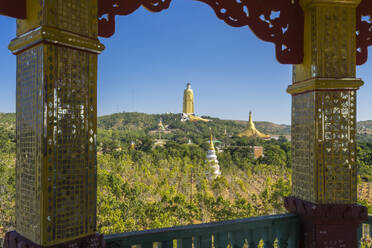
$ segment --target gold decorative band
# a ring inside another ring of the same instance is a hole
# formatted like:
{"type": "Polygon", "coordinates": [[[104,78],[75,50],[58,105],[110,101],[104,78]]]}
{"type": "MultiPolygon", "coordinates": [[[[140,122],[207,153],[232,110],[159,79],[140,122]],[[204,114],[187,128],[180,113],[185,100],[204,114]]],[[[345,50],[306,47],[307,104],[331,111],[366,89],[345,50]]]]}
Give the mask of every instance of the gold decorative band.
{"type": "Polygon", "coordinates": [[[347,6],[351,6],[356,7],[360,4],[361,0],[300,0],[300,5],[301,3],[302,8],[306,9],[307,8],[316,5],[328,5],[347,6]]]}
{"type": "Polygon", "coordinates": [[[312,79],[292,84],[292,85],[288,86],[287,91],[290,94],[294,95],[317,90],[345,90],[349,89],[356,90],[360,88],[364,83],[361,79],[357,78],[332,79],[328,78],[315,78],[317,79],[312,79]]]}
{"type": "Polygon", "coordinates": [[[17,54],[37,44],[42,42],[65,46],[77,49],[99,54],[105,49],[104,45],[100,43],[99,39],[94,39],[87,37],[82,36],[69,32],[46,26],[42,26],[37,28],[14,39],[10,43],[8,48],[12,53],[17,54]]]}

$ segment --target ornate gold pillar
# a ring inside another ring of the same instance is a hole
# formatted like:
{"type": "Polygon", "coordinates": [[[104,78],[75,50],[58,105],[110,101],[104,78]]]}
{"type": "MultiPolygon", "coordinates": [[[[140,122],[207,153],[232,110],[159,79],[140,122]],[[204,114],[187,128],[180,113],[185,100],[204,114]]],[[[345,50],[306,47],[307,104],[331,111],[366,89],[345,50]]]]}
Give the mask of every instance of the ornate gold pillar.
{"type": "Polygon", "coordinates": [[[17,57],[17,96],[16,100],[17,122],[16,201],[16,232],[7,233],[4,247],[18,247],[16,243],[35,247],[55,246],[60,247],[102,247],[102,237],[96,234],[96,155],[97,111],[96,107],[97,67],[97,56],[105,47],[98,41],[97,0],[27,0],[27,20],[17,20],[17,37],[11,41],[9,48],[17,57]]]}
{"type": "Polygon", "coordinates": [[[287,91],[292,95],[292,137],[293,197],[286,199],[286,205],[289,210],[300,215],[304,225],[303,247],[345,247],[356,247],[356,228],[367,214],[366,209],[356,204],[357,198],[356,130],[356,97],[357,91],[363,84],[362,80],[355,77],[356,65],[356,8],[361,0],[300,0],[305,16],[304,55],[303,64],[293,66],[293,84],[289,86],[287,91]]]}

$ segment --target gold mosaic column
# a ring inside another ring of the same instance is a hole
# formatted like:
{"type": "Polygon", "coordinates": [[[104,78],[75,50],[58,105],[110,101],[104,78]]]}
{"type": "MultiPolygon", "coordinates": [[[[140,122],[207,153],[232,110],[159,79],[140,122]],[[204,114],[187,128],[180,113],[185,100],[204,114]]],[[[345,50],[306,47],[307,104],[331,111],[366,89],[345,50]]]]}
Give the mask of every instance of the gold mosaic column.
{"type": "Polygon", "coordinates": [[[303,64],[293,66],[293,84],[289,86],[287,91],[292,95],[292,162],[293,176],[292,197],[285,200],[287,209],[300,215],[304,228],[303,247],[327,247],[331,245],[335,247],[356,247],[356,228],[367,213],[365,208],[356,204],[357,200],[356,129],[356,97],[357,91],[363,84],[361,79],[356,78],[356,8],[361,0],[299,0],[305,14],[304,55],[303,64]]]}
{"type": "Polygon", "coordinates": [[[81,243],[74,243],[79,247],[89,247],[98,240],[83,240],[87,237],[95,237],[96,229],[96,130],[97,115],[96,104],[97,68],[97,56],[104,48],[98,39],[97,8],[97,0],[27,0],[27,20],[17,20],[17,36],[9,45],[10,50],[17,55],[17,96],[16,101],[17,123],[16,201],[16,231],[19,237],[8,237],[9,244],[18,238],[26,243],[30,241],[43,247],[53,245],[79,241],[81,243]]]}
{"type": "Polygon", "coordinates": [[[293,95],[292,106],[293,181],[293,195],[304,200],[316,203],[326,203],[347,204],[356,203],[357,191],[356,139],[356,90],[364,83],[359,79],[355,78],[356,62],[356,43],[355,39],[356,21],[356,8],[361,0],[301,0],[301,4],[305,12],[305,54],[303,64],[294,66],[293,84],[288,88],[288,92],[293,95]]]}

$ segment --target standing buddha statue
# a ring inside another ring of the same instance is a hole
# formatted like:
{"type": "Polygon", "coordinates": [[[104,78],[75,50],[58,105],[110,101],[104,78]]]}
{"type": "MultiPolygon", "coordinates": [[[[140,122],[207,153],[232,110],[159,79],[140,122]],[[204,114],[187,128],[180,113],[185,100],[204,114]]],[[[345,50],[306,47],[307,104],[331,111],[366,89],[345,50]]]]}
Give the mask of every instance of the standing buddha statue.
{"type": "Polygon", "coordinates": [[[194,96],[193,91],[191,88],[191,84],[189,83],[187,83],[187,87],[184,91],[183,106],[183,113],[189,115],[193,115],[194,113],[194,96]]]}

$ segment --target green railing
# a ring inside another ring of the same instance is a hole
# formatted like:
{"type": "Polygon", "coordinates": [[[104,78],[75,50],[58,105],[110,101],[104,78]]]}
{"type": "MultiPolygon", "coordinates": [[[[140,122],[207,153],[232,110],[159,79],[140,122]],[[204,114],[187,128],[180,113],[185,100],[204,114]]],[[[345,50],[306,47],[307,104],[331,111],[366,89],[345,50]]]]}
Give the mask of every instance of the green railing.
{"type": "Polygon", "coordinates": [[[292,214],[277,215],[242,219],[236,220],[184,226],[179,226],[171,228],[165,228],[118,234],[109,235],[105,236],[106,248],[129,248],[133,246],[144,248],[151,248],[155,247],[168,248],[226,248],[229,244],[231,248],[242,247],[246,244],[249,248],[256,247],[260,244],[266,247],[271,247],[275,246],[281,248],[294,248],[298,247],[299,228],[299,220],[297,216],[292,214]]]}
{"type": "Polygon", "coordinates": [[[371,242],[372,234],[372,215],[368,215],[368,220],[358,228],[358,236],[359,246],[360,248],[363,244],[364,246],[365,247],[372,247],[372,240],[371,242]]]}

